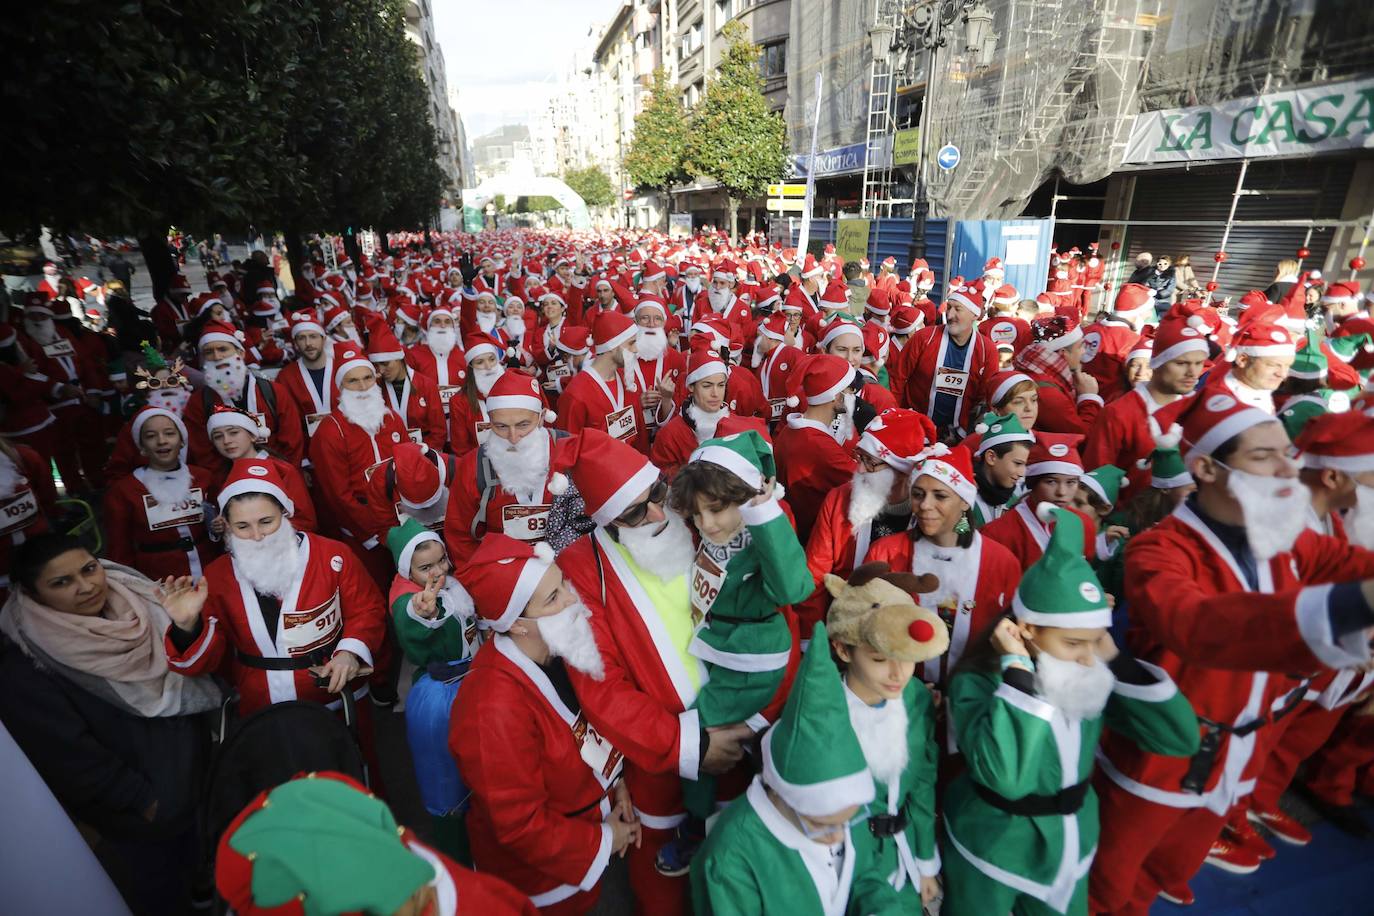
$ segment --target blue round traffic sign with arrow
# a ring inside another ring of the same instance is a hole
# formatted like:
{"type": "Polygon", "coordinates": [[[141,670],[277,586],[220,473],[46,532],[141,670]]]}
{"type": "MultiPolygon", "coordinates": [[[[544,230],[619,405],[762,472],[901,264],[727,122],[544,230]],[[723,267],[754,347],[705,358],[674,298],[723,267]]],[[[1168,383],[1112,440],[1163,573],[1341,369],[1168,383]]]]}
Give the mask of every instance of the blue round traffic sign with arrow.
{"type": "Polygon", "coordinates": [[[946,144],[937,153],[937,163],[941,169],[948,171],[956,167],[960,161],[961,155],[958,147],[953,144],[946,144]]]}

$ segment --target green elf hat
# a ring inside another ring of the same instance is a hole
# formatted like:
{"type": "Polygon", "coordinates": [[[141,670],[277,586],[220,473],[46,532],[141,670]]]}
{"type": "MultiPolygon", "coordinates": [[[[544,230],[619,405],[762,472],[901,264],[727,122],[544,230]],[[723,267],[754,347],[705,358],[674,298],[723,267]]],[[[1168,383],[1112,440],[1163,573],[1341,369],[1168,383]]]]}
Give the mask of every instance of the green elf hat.
{"type": "Polygon", "coordinates": [[[1157,489],[1172,489],[1192,484],[1194,480],[1186,468],[1179,447],[1182,437],[1182,430],[1179,424],[1172,424],[1168,432],[1163,432],[1155,418],[1150,416],[1149,425],[1155,444],[1155,448],[1149,457],[1139,461],[1138,466],[1143,469],[1148,467],[1151,471],[1151,487],[1157,489]]]}
{"type": "Polygon", "coordinates": [[[1086,474],[1080,478],[1080,483],[1085,486],[1101,501],[1109,507],[1114,507],[1117,503],[1122,485],[1126,475],[1125,471],[1113,465],[1105,465],[1086,474]]]}
{"type": "Polygon", "coordinates": [[[238,916],[262,916],[279,913],[327,916],[349,913],[393,914],[423,885],[435,879],[435,867],[410,850],[388,806],[357,782],[339,773],[309,773],[259,794],[238,816],[220,838],[215,867],[216,887],[238,916]]]}
{"type": "Polygon", "coordinates": [[[386,538],[387,546],[395,561],[398,574],[404,578],[410,579],[409,571],[414,551],[427,541],[443,542],[438,534],[426,528],[414,518],[408,517],[402,524],[389,530],[386,538]]]}
{"type": "Polygon", "coordinates": [[[1016,414],[1000,415],[994,412],[988,412],[974,429],[981,437],[974,452],[975,459],[991,447],[1012,442],[1023,442],[1029,445],[1035,441],[1034,434],[1026,429],[1016,414]]]}
{"type": "Polygon", "coordinates": [[[149,341],[145,340],[140,342],[140,347],[143,359],[143,366],[150,372],[155,372],[159,370],[169,368],[165,358],[149,341]]]}
{"type": "Polygon", "coordinates": [[[1067,628],[1110,627],[1112,614],[1101,585],[1084,555],[1084,528],[1081,518],[1075,513],[1043,502],[1036,510],[1037,517],[1047,525],[1054,523],[1045,553],[1024,573],[1011,605],[1019,621],[1040,626],[1067,628]]]}
{"type": "Polygon", "coordinates": [[[1326,378],[1328,374],[1328,361],[1321,348],[1321,337],[1314,332],[1308,332],[1306,345],[1297,351],[1294,361],[1289,370],[1289,375],[1295,378],[1311,380],[1321,380],[1326,378]]]}
{"type": "Polygon", "coordinates": [[[865,758],[850,721],[843,684],[830,652],[825,626],[818,622],[778,723],[766,733],[762,741],[763,779],[795,812],[810,817],[823,817],[855,805],[865,805],[875,798],[875,787],[865,758]]]}
{"type": "Polygon", "coordinates": [[[737,433],[705,441],[690,455],[689,462],[703,461],[718,465],[733,473],[751,487],[759,491],[763,488],[765,479],[777,476],[772,448],[758,431],[750,429],[737,433]]]}

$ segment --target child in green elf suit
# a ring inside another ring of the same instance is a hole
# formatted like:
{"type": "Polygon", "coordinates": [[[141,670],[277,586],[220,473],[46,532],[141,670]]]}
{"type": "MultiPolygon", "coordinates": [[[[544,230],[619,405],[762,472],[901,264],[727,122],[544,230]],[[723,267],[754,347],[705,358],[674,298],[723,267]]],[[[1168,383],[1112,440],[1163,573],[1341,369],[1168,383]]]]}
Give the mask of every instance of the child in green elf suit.
{"type": "Polygon", "coordinates": [[[1105,465],[1081,476],[1073,506],[1097,522],[1096,531],[1087,534],[1095,538],[1095,560],[1092,566],[1106,593],[1120,599],[1124,584],[1124,556],[1126,543],[1131,533],[1123,513],[1117,511],[1117,505],[1126,475],[1125,471],[1113,465],[1105,465]]]}
{"type": "Polygon", "coordinates": [[[827,615],[831,646],[840,663],[850,719],[875,782],[876,798],[868,807],[867,828],[854,831],[854,845],[870,849],[890,884],[901,894],[907,913],[918,913],[938,895],[939,854],[936,845],[935,792],[938,750],[934,727],[936,715],[930,689],[914,676],[916,664],[938,657],[949,648],[949,632],[937,614],[918,606],[912,596],[930,587],[908,572],[890,572],[885,563],[870,563],[857,568],[847,581],[828,574],[823,583],[833,599],[827,615]]]}
{"type": "Polygon", "coordinates": [[[1014,412],[1003,415],[992,412],[986,414],[974,429],[979,441],[972,447],[977,495],[969,513],[970,524],[976,529],[996,520],[1011,507],[1023,485],[1030,448],[1035,439],[1014,412]]]}
{"type": "Polygon", "coordinates": [[[1013,601],[1014,616],[999,619],[985,645],[964,655],[951,680],[947,703],[968,768],[953,781],[944,798],[946,842],[943,859],[946,916],[983,916],[987,914],[1087,914],[1088,873],[1097,847],[1098,809],[1091,782],[1095,752],[1104,727],[1129,736],[1153,753],[1187,757],[1198,750],[1199,726],[1191,706],[1164,671],[1119,651],[1107,631],[1112,616],[1101,588],[1083,555],[1083,525],[1076,514],[1046,505],[1044,521],[1056,521],[1045,553],[1024,575],[1013,601]]]}
{"type": "Polygon", "coordinates": [[[699,916],[839,916],[843,914],[910,914],[917,911],[887,881],[887,869],[874,855],[874,845],[856,842],[876,790],[864,753],[851,725],[843,686],[831,656],[824,625],[818,623],[778,723],[765,734],[762,744],[763,772],[722,814],[691,865],[691,887],[694,911],[699,916]]]}
{"type": "Polygon", "coordinates": [[[450,573],[451,569],[441,537],[411,517],[388,532],[387,543],[398,567],[388,596],[397,639],[405,656],[417,669],[405,708],[407,734],[422,800],[433,819],[435,843],[446,853],[464,862],[470,861],[462,818],[468,795],[448,746],[450,711],[462,679],[478,646],[476,615],[471,597],[450,573]]]}
{"type": "MultiPolygon", "coordinates": [[[[708,677],[695,700],[702,728],[745,722],[757,732],[768,724],[761,714],[782,683],[794,641],[792,630],[779,608],[804,600],[815,589],[796,533],[778,501],[783,489],[776,485],[772,448],[759,432],[752,429],[703,442],[673,479],[668,500],[674,510],[691,518],[701,539],[688,581],[695,629],[688,651],[704,662],[708,677]]],[[[684,801],[689,817],[676,839],[660,849],[655,866],[665,875],[683,875],[704,833],[704,820],[714,811],[715,781],[704,773],[701,779],[683,783],[684,801]]]]}

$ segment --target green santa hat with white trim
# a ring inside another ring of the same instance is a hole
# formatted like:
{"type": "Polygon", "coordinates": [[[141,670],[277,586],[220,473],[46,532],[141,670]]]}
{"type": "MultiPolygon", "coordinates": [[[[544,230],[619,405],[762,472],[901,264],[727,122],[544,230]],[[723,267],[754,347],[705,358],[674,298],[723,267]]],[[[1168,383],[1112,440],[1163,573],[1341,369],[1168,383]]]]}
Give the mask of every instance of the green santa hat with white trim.
{"type": "Polygon", "coordinates": [[[751,487],[762,491],[765,480],[777,476],[772,448],[758,431],[750,429],[723,437],[706,440],[690,455],[689,462],[703,461],[717,465],[733,473],[751,487]]]}
{"type": "Polygon", "coordinates": [[[999,445],[1014,442],[1022,442],[1030,446],[1035,440],[1034,434],[1026,429],[1016,414],[1000,415],[994,412],[988,412],[974,429],[981,437],[974,452],[975,459],[987,450],[999,445]]]}
{"type": "Polygon", "coordinates": [[[1328,360],[1321,348],[1322,337],[1316,332],[1310,330],[1306,336],[1306,345],[1297,351],[1288,373],[1290,377],[1308,380],[1323,380],[1327,378],[1329,369],[1328,360]]]}
{"type": "Polygon", "coordinates": [[[831,655],[825,626],[818,622],[779,720],[762,738],[764,784],[775,792],[797,813],[809,817],[826,817],[852,806],[869,804],[875,797],[875,788],[864,754],[851,724],[842,680],[831,655]]]}
{"type": "Polygon", "coordinates": [[[1113,465],[1104,465],[1080,477],[1080,484],[1088,488],[1098,499],[1109,507],[1114,507],[1118,501],[1121,488],[1126,475],[1125,471],[1113,465]]]}
{"type": "Polygon", "coordinates": [[[1101,585],[1084,555],[1084,526],[1079,514],[1044,502],[1036,510],[1037,517],[1047,525],[1054,523],[1045,553],[1024,573],[1011,605],[1019,622],[1043,626],[1077,629],[1111,627],[1112,613],[1101,585]]]}
{"type": "Polygon", "coordinates": [[[402,578],[410,579],[410,567],[415,550],[423,544],[430,541],[442,543],[442,539],[437,533],[426,528],[419,522],[413,518],[408,517],[401,525],[391,528],[386,536],[387,546],[395,560],[398,573],[402,578]]]}
{"type": "Polygon", "coordinates": [[[1147,468],[1151,470],[1151,487],[1155,489],[1173,489],[1194,483],[1192,476],[1185,466],[1179,446],[1182,438],[1182,431],[1179,423],[1172,424],[1167,432],[1162,431],[1155,417],[1149,417],[1149,427],[1156,446],[1150,456],[1139,461],[1138,466],[1143,469],[1147,468]]]}

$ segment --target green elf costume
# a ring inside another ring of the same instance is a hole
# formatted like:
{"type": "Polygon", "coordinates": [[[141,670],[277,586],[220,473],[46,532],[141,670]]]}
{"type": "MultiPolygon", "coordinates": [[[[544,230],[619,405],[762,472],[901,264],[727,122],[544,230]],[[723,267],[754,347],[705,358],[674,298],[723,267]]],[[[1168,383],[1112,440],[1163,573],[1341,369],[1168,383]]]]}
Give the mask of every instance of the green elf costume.
{"type": "Polygon", "coordinates": [[[841,916],[845,914],[893,914],[913,912],[889,883],[870,846],[857,844],[849,824],[842,828],[842,841],[832,847],[811,838],[801,818],[828,818],[857,806],[859,818],[875,796],[874,784],[858,740],[850,723],[844,688],[831,656],[825,626],[818,623],[781,717],[762,741],[763,773],[722,814],[694,860],[690,879],[696,916],[841,916]]]}
{"type": "Polygon", "coordinates": [[[1125,526],[1129,523],[1117,509],[1121,491],[1127,476],[1126,471],[1113,465],[1104,465],[1080,477],[1080,484],[1093,494],[1096,499],[1109,507],[1108,514],[1100,522],[1095,537],[1095,561],[1092,565],[1102,585],[1107,593],[1119,598],[1124,584],[1124,566],[1125,540],[1108,539],[1105,532],[1107,527],[1113,525],[1125,526]]]}
{"type": "MultiPolygon", "coordinates": [[[[975,469],[982,464],[982,456],[985,451],[996,446],[1009,443],[1020,442],[1029,447],[1034,443],[1034,434],[1027,430],[1015,414],[1001,415],[989,411],[975,427],[975,433],[979,438],[973,451],[975,469]]],[[[975,477],[980,479],[979,491],[969,513],[969,520],[974,529],[979,529],[996,519],[1013,506],[1016,500],[1015,495],[1002,502],[992,503],[986,498],[980,476],[976,472],[975,477]]]]}
{"type": "Polygon", "coordinates": [[[1340,412],[1350,409],[1350,398],[1346,393],[1326,387],[1329,367],[1327,359],[1320,346],[1320,341],[1314,333],[1309,333],[1307,346],[1297,352],[1289,371],[1289,378],[1316,381],[1321,387],[1306,393],[1294,395],[1283,401],[1277,417],[1284,426],[1290,439],[1296,439],[1306,423],[1317,416],[1333,411],[1340,412]]]}
{"type": "MultiPolygon", "coordinates": [[[[1104,726],[1128,736],[1153,753],[1187,757],[1198,750],[1199,725],[1191,706],[1164,671],[1121,652],[1108,664],[1111,676],[1096,685],[1111,688],[1100,711],[1069,714],[1043,697],[1040,678],[1027,657],[1011,656],[962,669],[951,679],[948,710],[968,767],[950,786],[943,801],[947,843],[943,861],[946,915],[1088,913],[1087,878],[1097,847],[1098,805],[1091,783],[1095,754],[1104,726]]],[[[1112,614],[1097,580],[1083,555],[1084,528],[1077,514],[1046,505],[1042,521],[1056,521],[1045,553],[1023,576],[1012,605],[1022,624],[1073,629],[1110,627],[1112,614]]],[[[1042,652],[1041,663],[1052,674],[1051,663],[1042,652]]],[[[1053,659],[1059,669],[1076,663],[1053,659]]]]}
{"type": "Polygon", "coordinates": [[[406,733],[422,801],[432,818],[434,841],[447,853],[462,862],[468,862],[468,845],[463,820],[469,794],[448,746],[450,715],[462,680],[479,645],[476,613],[470,595],[450,574],[435,596],[436,611],[432,619],[416,612],[414,602],[426,585],[409,578],[413,555],[418,547],[429,542],[444,544],[440,536],[410,517],[387,533],[387,544],[398,566],[389,597],[395,634],[404,656],[417,668],[405,707],[406,733]]]}

